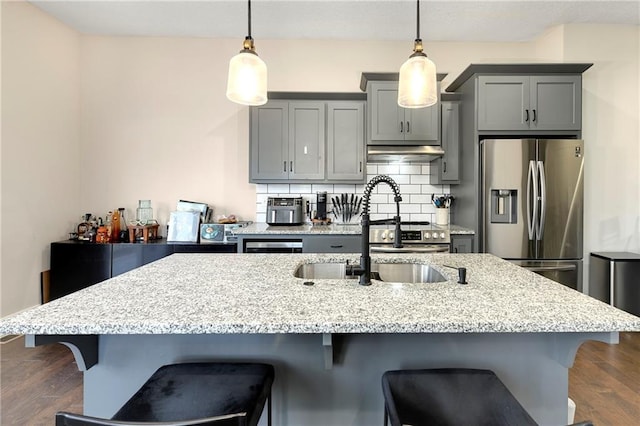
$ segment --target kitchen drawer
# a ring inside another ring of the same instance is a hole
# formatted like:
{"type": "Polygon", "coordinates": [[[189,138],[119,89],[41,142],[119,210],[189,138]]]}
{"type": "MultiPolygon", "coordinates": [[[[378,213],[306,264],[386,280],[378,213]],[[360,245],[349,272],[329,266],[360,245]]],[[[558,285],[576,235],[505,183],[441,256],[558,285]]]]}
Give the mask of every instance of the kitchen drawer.
{"type": "Polygon", "coordinates": [[[303,252],[308,253],[357,253],[361,251],[361,243],[362,239],[360,235],[322,235],[318,236],[308,236],[303,239],[303,252]]]}

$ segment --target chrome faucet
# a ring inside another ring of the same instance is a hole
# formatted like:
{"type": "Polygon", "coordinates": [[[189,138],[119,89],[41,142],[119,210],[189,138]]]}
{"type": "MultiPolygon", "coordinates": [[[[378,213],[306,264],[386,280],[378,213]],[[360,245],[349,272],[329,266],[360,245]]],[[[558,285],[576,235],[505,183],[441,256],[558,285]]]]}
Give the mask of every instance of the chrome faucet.
{"type": "Polygon", "coordinates": [[[400,214],[400,202],[402,199],[398,185],[392,178],[386,175],[378,175],[371,179],[365,187],[363,198],[363,210],[361,223],[362,227],[362,251],[359,265],[349,265],[347,271],[348,275],[360,275],[359,284],[367,286],[371,284],[371,274],[370,239],[370,226],[381,224],[395,224],[394,248],[402,248],[401,237],[401,230],[400,225],[401,221],[400,214]],[[375,220],[371,221],[369,212],[370,206],[370,196],[372,191],[378,184],[383,182],[388,184],[393,191],[396,205],[396,216],[391,219],[375,220]]]}

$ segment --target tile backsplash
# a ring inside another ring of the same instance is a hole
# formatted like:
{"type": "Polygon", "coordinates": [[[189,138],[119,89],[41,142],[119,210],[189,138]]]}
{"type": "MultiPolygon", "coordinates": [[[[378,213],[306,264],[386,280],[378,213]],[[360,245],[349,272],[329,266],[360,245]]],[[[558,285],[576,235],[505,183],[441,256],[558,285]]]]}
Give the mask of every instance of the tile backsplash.
{"type": "MultiPolygon", "coordinates": [[[[430,185],[430,164],[412,163],[404,164],[390,163],[388,164],[367,164],[367,181],[379,174],[386,174],[395,180],[399,187],[403,200],[400,204],[400,213],[403,221],[435,221],[435,207],[431,200],[432,194],[440,195],[449,193],[450,185],[430,185]]],[[[345,193],[363,196],[365,184],[256,184],[256,222],[266,222],[266,216],[267,198],[277,196],[302,196],[305,201],[309,200],[311,210],[316,210],[316,202],[317,192],[327,191],[328,201],[333,196],[345,193]]],[[[395,216],[395,205],[392,191],[389,185],[383,183],[374,188],[370,200],[370,213],[372,219],[385,219],[395,216]]],[[[331,201],[326,208],[331,212],[331,201]]],[[[332,214],[327,215],[335,220],[332,214]]]]}

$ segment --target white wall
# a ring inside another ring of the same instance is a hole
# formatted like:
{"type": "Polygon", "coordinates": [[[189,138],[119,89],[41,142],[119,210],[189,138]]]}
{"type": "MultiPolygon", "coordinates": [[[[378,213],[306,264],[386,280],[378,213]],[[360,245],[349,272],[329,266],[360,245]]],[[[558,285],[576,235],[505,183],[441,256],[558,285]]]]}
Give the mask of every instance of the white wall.
{"type": "Polygon", "coordinates": [[[565,61],[570,62],[588,61],[594,63],[593,67],[585,72],[583,79],[583,136],[585,143],[585,256],[586,261],[591,251],[623,251],[640,252],[640,167],[640,108],[639,99],[640,83],[639,26],[584,25],[572,25],[565,28],[565,61]]]}
{"type": "MultiPolygon", "coordinates": [[[[256,220],[256,187],[248,182],[248,109],[229,102],[225,96],[228,60],[241,48],[241,40],[220,40],[184,38],[101,37],[83,36],[81,46],[82,91],[81,124],[82,154],[82,211],[92,212],[100,216],[117,207],[126,207],[126,218],[133,218],[138,199],[151,199],[155,216],[164,225],[178,198],[201,201],[214,205],[215,214],[235,214],[242,219],[256,220]]],[[[268,64],[270,91],[315,91],[358,92],[362,71],[396,72],[411,52],[412,42],[358,42],[307,40],[257,40],[257,51],[268,64]]],[[[426,46],[427,52],[438,64],[439,72],[450,72],[449,83],[469,62],[493,60],[511,61],[531,57],[532,45],[525,43],[440,43],[426,46]]]]}
{"type": "Polygon", "coordinates": [[[1,296],[0,317],[40,303],[40,272],[49,268],[49,243],[65,236],[79,216],[80,181],[79,116],[79,77],[78,34],[27,3],[19,2],[2,2],[2,94],[2,153],[1,157],[2,229],[2,261],[0,291],[1,296]]]}

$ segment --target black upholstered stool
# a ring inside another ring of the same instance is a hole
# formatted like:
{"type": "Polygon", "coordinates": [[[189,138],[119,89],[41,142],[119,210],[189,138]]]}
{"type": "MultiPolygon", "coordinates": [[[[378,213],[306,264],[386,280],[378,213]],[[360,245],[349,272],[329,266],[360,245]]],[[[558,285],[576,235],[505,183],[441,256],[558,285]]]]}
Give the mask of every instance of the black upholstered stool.
{"type": "Polygon", "coordinates": [[[163,366],[155,372],[110,420],[96,418],[61,412],[56,415],[56,426],[121,425],[152,425],[156,424],[182,426],[194,425],[239,426],[256,426],[266,403],[267,407],[268,425],[271,425],[271,388],[274,378],[274,370],[271,365],[250,363],[184,363],[163,366]]]}
{"type": "Polygon", "coordinates": [[[464,369],[435,369],[431,370],[409,370],[389,371],[383,374],[382,384],[385,401],[385,414],[384,425],[390,418],[392,426],[411,425],[415,426],[426,425],[464,425],[468,426],[479,425],[495,426],[504,425],[513,425],[524,426],[537,424],[493,372],[488,370],[464,369]]]}
{"type": "MultiPolygon", "coordinates": [[[[537,424],[506,387],[492,371],[488,370],[450,368],[445,369],[409,370],[387,371],[382,378],[382,385],[385,402],[384,426],[388,425],[389,418],[392,426],[410,425],[415,426],[460,426],[524,426],[537,424]]],[[[571,426],[594,426],[589,420],[571,426]]]]}

